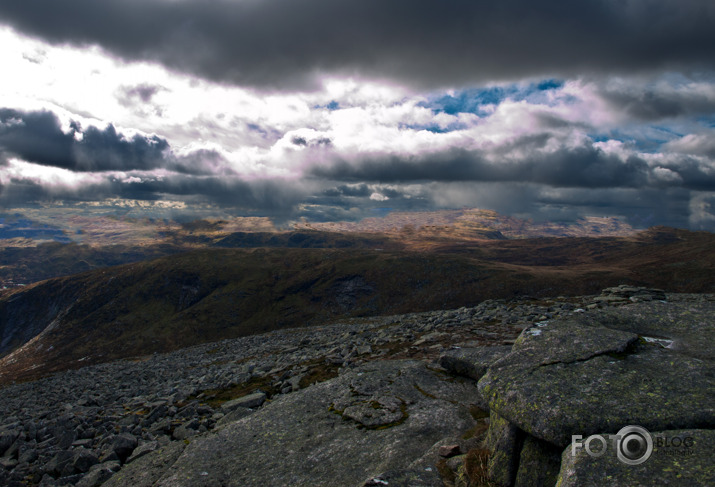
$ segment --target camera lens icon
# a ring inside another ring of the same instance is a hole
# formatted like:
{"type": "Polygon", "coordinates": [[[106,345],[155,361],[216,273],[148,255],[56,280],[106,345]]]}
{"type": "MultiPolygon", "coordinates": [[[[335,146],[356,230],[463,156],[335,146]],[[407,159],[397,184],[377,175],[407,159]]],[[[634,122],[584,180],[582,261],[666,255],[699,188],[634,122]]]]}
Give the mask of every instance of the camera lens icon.
{"type": "Polygon", "coordinates": [[[617,456],[620,461],[629,465],[638,465],[646,461],[651,456],[653,449],[653,441],[648,431],[644,427],[631,425],[623,428],[617,433],[617,456]]]}

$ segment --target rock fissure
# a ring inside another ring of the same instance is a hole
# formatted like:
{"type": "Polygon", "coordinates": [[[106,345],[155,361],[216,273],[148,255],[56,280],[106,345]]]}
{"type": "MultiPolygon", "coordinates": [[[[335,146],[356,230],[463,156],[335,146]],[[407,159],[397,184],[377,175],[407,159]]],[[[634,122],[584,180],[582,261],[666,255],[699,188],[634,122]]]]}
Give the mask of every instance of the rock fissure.
{"type": "Polygon", "coordinates": [[[543,362],[538,365],[538,367],[543,367],[560,364],[566,365],[586,362],[598,357],[607,356],[622,359],[629,355],[633,355],[636,353],[635,346],[637,344],[640,337],[636,336],[625,344],[616,348],[610,350],[597,352],[583,358],[576,358],[564,360],[555,360],[547,362],[543,362]]]}

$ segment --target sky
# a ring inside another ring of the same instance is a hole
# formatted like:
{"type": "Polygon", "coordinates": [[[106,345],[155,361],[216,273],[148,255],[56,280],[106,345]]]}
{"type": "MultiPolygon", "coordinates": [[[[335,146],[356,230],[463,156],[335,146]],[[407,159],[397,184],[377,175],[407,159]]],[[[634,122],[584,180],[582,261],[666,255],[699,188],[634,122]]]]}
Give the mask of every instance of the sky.
{"type": "Polygon", "coordinates": [[[537,221],[570,221],[587,216],[614,216],[640,228],[657,225],[715,231],[715,3],[710,0],[488,0],[42,0],[0,2],[0,210],[11,213],[28,207],[167,218],[270,216],[278,222],[354,220],[391,210],[425,210],[476,207],[537,221]]]}

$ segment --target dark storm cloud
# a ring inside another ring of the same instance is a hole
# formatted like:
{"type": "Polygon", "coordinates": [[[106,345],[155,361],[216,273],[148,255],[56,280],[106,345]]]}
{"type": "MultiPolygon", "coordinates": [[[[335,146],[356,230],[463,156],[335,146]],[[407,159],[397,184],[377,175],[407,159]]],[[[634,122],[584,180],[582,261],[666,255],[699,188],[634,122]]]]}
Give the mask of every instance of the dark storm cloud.
{"type": "Polygon", "coordinates": [[[112,185],[106,181],[102,181],[95,183],[90,183],[75,187],[42,184],[32,179],[17,177],[4,184],[0,184],[0,207],[11,207],[24,206],[30,204],[45,203],[57,201],[86,202],[94,201],[113,196],[112,185]]]}
{"type": "Polygon", "coordinates": [[[165,200],[178,201],[203,205],[212,204],[222,208],[249,211],[259,211],[267,215],[286,217],[293,214],[296,205],[308,196],[308,191],[304,185],[277,180],[246,181],[236,178],[195,176],[186,174],[174,174],[167,177],[146,177],[129,180],[121,180],[107,175],[96,181],[74,186],[44,184],[29,178],[15,177],[5,184],[0,184],[0,206],[10,207],[59,201],[70,202],[99,202],[108,198],[121,198],[126,200],[155,201],[165,200]]]}
{"type": "Polygon", "coordinates": [[[705,93],[693,93],[686,90],[674,90],[662,91],[640,87],[638,90],[630,89],[625,91],[607,87],[600,90],[599,94],[610,106],[613,111],[624,112],[631,118],[647,122],[671,118],[709,115],[715,112],[715,92],[705,93]]]}
{"type": "Polygon", "coordinates": [[[380,155],[353,160],[337,159],[333,165],[313,167],[312,174],[316,177],[345,182],[390,183],[461,182],[465,181],[478,182],[531,183],[560,188],[654,188],[677,187],[700,191],[715,191],[715,176],[711,169],[712,162],[696,158],[686,153],[654,163],[635,154],[624,156],[608,153],[593,145],[585,143],[580,146],[543,150],[550,138],[546,135],[535,134],[522,137],[507,145],[487,151],[452,148],[442,152],[422,155],[380,155]]]}
{"type": "Polygon", "coordinates": [[[40,165],[63,168],[77,173],[94,174],[90,181],[79,184],[42,183],[34,177],[15,176],[6,181],[0,188],[0,203],[5,206],[61,200],[76,201],[96,201],[116,197],[132,200],[156,201],[167,198],[197,203],[211,203],[222,207],[260,210],[275,215],[287,215],[306,194],[306,184],[299,181],[265,180],[245,181],[234,175],[222,173],[224,160],[220,154],[210,150],[198,150],[180,157],[172,155],[167,141],[155,136],[136,136],[128,138],[117,132],[112,125],[102,130],[92,127],[82,128],[73,121],[67,133],[63,132],[59,119],[51,112],[26,112],[10,109],[0,109],[0,168],[8,163],[8,158],[15,157],[40,165]],[[172,173],[156,176],[151,174],[151,169],[168,168],[172,173]],[[130,176],[115,177],[112,171],[119,171],[130,176]]]}
{"type": "Polygon", "coordinates": [[[50,112],[25,112],[9,109],[0,109],[0,150],[14,155],[29,162],[77,171],[94,171],[148,169],[161,166],[164,159],[163,153],[169,148],[168,141],[155,136],[147,137],[137,135],[129,139],[118,133],[111,124],[104,131],[92,126],[82,130],[78,123],[73,123],[68,134],[64,132],[56,115],[50,112]],[[81,134],[81,141],[76,138],[77,133],[81,134]]]}
{"type": "Polygon", "coordinates": [[[715,65],[715,6],[711,0],[635,0],[624,2],[613,0],[499,0],[457,0],[446,2],[431,0],[242,0],[179,1],[145,0],[71,0],[60,2],[41,0],[0,3],[0,19],[21,31],[55,43],[96,44],[125,59],[156,60],[171,68],[216,80],[260,87],[306,87],[317,73],[338,73],[391,78],[422,86],[440,86],[545,75],[569,75],[586,72],[623,72],[690,67],[712,69],[715,65]]]}
{"type": "Polygon", "coordinates": [[[69,133],[64,132],[56,115],[48,111],[26,112],[11,109],[0,109],[0,153],[5,153],[5,157],[12,155],[29,162],[81,172],[148,170],[159,168],[165,168],[184,173],[201,174],[214,173],[223,161],[218,153],[208,150],[199,150],[181,157],[171,155],[169,143],[161,137],[136,135],[130,138],[116,131],[113,124],[102,130],[92,126],[82,129],[78,123],[72,122],[69,133]]]}
{"type": "MultiPolygon", "coordinates": [[[[584,146],[572,149],[564,148],[544,154],[537,152],[518,160],[505,159],[499,162],[489,161],[485,153],[463,149],[451,149],[441,153],[418,156],[379,156],[355,162],[339,161],[329,167],[318,167],[313,170],[314,175],[336,180],[383,182],[458,181],[531,182],[564,187],[642,187],[647,181],[648,166],[646,162],[636,157],[631,157],[625,162],[615,156],[606,154],[593,146],[584,146]]],[[[522,148],[524,144],[536,141],[541,146],[544,142],[541,137],[531,137],[527,140],[520,140],[510,146],[510,150],[522,148]]]]}
{"type": "Polygon", "coordinates": [[[116,180],[111,181],[113,193],[121,198],[142,200],[177,199],[189,202],[211,202],[223,207],[228,207],[259,210],[271,213],[287,213],[307,194],[300,184],[278,180],[245,181],[235,177],[229,178],[213,176],[199,177],[182,174],[175,174],[170,176],[128,183],[116,180]]]}
{"type": "Polygon", "coordinates": [[[4,153],[9,152],[27,160],[41,164],[66,168],[70,168],[76,165],[72,151],[75,142],[73,134],[66,134],[62,132],[59,121],[55,115],[49,112],[25,112],[9,109],[0,109],[0,150],[4,153]]]}

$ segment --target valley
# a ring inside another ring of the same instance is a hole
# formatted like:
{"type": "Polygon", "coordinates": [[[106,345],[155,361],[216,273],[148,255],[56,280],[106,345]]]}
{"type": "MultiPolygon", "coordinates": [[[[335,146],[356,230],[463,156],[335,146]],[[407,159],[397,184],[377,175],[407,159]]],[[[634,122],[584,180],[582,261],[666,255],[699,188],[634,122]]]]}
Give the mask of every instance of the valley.
{"type": "Polygon", "coordinates": [[[315,326],[348,317],[363,317],[473,306],[483,300],[593,294],[606,287],[624,283],[665,289],[669,292],[707,293],[715,291],[715,237],[711,234],[658,227],[626,237],[546,237],[525,239],[452,241],[401,240],[371,235],[332,234],[315,231],[237,234],[222,237],[207,246],[191,249],[186,246],[130,248],[76,247],[72,244],[46,244],[34,248],[56,266],[25,263],[29,267],[62,274],[93,259],[97,268],[6,290],[0,298],[1,381],[34,379],[56,371],[138,355],[175,350],[191,345],[287,328],[315,326]],[[124,259],[139,262],[110,266],[124,259]]]}

